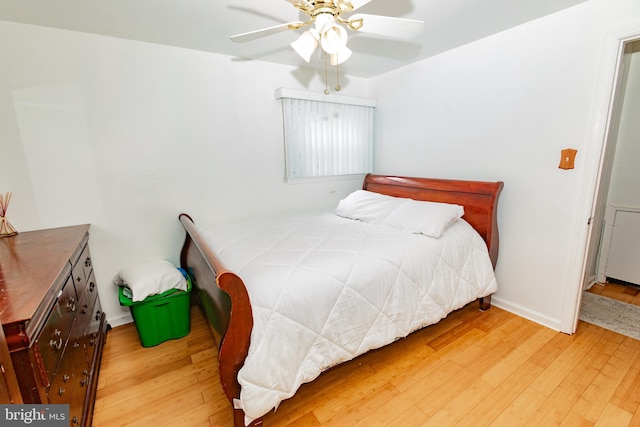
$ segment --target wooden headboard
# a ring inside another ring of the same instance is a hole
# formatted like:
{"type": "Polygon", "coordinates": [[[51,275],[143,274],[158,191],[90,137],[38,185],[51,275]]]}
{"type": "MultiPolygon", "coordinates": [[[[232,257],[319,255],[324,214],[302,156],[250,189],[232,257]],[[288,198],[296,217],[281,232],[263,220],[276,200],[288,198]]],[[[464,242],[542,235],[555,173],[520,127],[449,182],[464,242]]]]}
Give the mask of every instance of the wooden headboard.
{"type": "Polygon", "coordinates": [[[392,196],[410,198],[416,200],[454,203],[463,206],[465,213],[463,217],[481,236],[487,245],[494,269],[498,258],[499,241],[497,219],[497,204],[499,195],[503,187],[503,182],[470,181],[404,177],[368,174],[364,180],[362,189],[392,196]]]}

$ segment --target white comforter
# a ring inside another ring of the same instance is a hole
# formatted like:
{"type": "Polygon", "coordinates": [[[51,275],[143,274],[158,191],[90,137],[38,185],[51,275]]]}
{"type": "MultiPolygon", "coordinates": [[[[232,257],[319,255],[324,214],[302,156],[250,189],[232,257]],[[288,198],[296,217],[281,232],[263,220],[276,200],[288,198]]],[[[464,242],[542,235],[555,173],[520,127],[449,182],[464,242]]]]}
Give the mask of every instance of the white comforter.
{"type": "Polygon", "coordinates": [[[451,312],[478,298],[496,292],[496,280],[484,241],[467,222],[459,219],[438,239],[340,217],[331,212],[270,220],[263,220],[217,226],[201,231],[212,248],[219,254],[225,265],[243,278],[252,303],[254,322],[249,353],[238,377],[242,390],[239,404],[245,410],[247,424],[263,415],[294,394],[301,384],[311,381],[327,368],[394,341],[420,328],[437,322],[451,312]]]}

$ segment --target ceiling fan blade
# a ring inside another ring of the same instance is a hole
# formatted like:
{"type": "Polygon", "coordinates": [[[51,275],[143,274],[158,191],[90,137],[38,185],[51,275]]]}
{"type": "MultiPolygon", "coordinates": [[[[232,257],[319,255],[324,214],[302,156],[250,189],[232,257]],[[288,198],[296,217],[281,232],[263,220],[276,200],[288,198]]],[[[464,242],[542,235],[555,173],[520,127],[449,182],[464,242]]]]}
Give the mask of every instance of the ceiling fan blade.
{"type": "Polygon", "coordinates": [[[292,22],[288,23],[282,24],[276,26],[262,29],[240,34],[235,35],[230,37],[231,41],[238,42],[247,42],[251,41],[267,36],[274,34],[292,29],[291,26],[297,26],[304,23],[300,22],[292,22]]]}
{"type": "Polygon", "coordinates": [[[371,2],[373,0],[352,0],[348,2],[353,6],[353,10],[359,9],[361,7],[371,2]]]}
{"type": "Polygon", "coordinates": [[[362,25],[357,31],[367,33],[375,34],[397,38],[412,38],[417,36],[423,32],[424,28],[424,22],[417,20],[384,16],[365,14],[355,14],[349,17],[349,22],[357,21],[361,19],[362,25]]]}

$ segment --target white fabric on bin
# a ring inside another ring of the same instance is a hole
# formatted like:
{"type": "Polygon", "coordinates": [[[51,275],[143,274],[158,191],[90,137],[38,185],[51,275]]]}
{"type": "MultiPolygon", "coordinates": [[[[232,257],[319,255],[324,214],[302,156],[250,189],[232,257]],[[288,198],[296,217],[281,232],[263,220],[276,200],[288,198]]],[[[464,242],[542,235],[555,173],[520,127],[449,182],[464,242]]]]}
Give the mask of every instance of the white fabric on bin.
{"type": "Polygon", "coordinates": [[[131,299],[135,302],[142,301],[149,296],[162,293],[171,289],[187,290],[187,281],[183,275],[171,262],[164,260],[154,260],[138,266],[124,268],[120,270],[113,280],[114,285],[119,286],[124,286],[130,289],[132,295],[131,299]]]}

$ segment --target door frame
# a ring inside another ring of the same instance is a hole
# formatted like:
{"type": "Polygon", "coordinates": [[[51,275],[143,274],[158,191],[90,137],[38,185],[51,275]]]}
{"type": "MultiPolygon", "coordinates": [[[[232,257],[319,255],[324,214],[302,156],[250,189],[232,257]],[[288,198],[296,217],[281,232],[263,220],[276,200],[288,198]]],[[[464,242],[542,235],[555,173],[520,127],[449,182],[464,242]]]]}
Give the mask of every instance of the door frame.
{"type": "Polygon", "coordinates": [[[583,291],[589,267],[597,255],[597,245],[594,253],[592,247],[593,239],[601,237],[594,234],[593,220],[606,202],[602,196],[607,194],[608,186],[603,185],[604,181],[608,183],[613,156],[612,144],[616,131],[615,125],[617,95],[621,85],[623,75],[622,68],[626,43],[640,39],[640,21],[634,25],[608,32],[605,36],[601,58],[591,123],[593,124],[590,138],[586,146],[584,184],[579,206],[579,212],[587,213],[586,224],[581,221],[576,221],[575,236],[580,236],[576,241],[577,249],[573,253],[582,255],[582,262],[577,262],[570,266],[569,277],[575,277],[575,286],[567,286],[564,299],[565,303],[561,319],[561,331],[569,333],[576,333],[583,291]]]}

